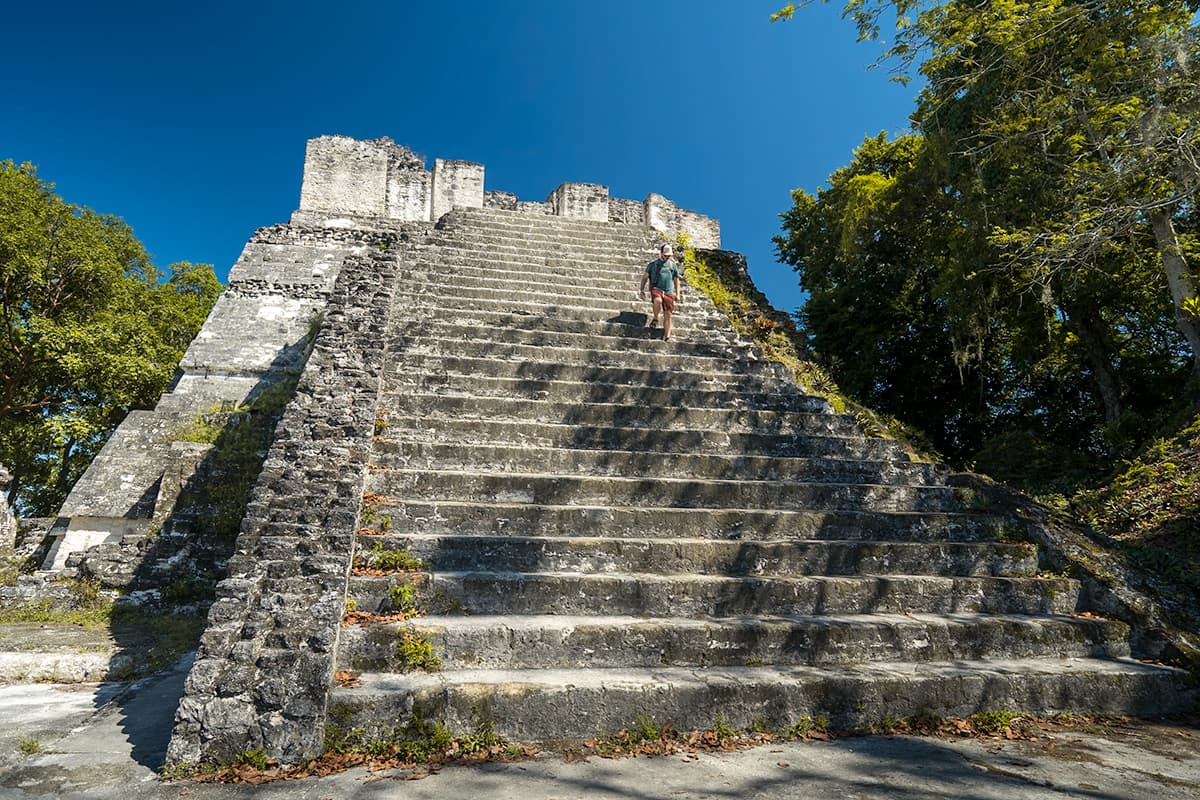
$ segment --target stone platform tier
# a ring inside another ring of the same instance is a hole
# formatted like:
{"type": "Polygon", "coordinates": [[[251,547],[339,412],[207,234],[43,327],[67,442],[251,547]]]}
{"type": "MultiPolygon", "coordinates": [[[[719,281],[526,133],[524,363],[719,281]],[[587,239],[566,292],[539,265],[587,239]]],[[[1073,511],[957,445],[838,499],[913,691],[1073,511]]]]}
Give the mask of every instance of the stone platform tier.
{"type": "Polygon", "coordinates": [[[864,436],[853,420],[799,390],[786,371],[740,339],[702,293],[686,288],[672,343],[644,326],[647,305],[636,300],[638,279],[656,244],[643,227],[461,208],[444,219],[395,290],[359,535],[353,541],[360,561],[401,550],[422,561],[423,572],[351,575],[346,600],[358,611],[393,613],[408,605],[407,586],[426,615],[404,622],[344,625],[337,640],[336,668],[360,672],[359,685],[332,688],[326,719],[332,736],[369,742],[418,714],[461,731],[489,719],[498,733],[516,740],[602,736],[646,718],[684,730],[713,725],[787,727],[805,717],[823,717],[844,728],[922,713],[956,717],[999,708],[1030,712],[1141,713],[1171,710],[1186,700],[1180,671],[1131,660],[1126,625],[1080,614],[1080,586],[1071,579],[1038,576],[1036,548],[1010,539],[1017,526],[998,509],[977,510],[945,483],[944,468],[911,461],[895,443],[864,436]],[[442,663],[438,671],[406,670],[399,644],[415,635],[428,641],[442,663]]]}

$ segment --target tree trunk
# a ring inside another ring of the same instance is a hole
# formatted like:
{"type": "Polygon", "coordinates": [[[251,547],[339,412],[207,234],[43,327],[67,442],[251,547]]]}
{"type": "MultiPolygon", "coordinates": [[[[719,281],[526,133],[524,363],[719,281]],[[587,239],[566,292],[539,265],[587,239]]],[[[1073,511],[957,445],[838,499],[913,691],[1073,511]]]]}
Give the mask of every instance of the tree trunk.
{"type": "Polygon", "coordinates": [[[1200,376],[1200,321],[1183,309],[1183,302],[1196,296],[1196,288],[1189,273],[1187,261],[1183,254],[1170,214],[1166,211],[1156,211],[1149,216],[1172,297],[1178,327],[1185,337],[1192,352],[1193,375],[1200,376]]]}
{"type": "Polygon", "coordinates": [[[1077,307],[1065,302],[1061,304],[1070,324],[1070,328],[1079,338],[1084,347],[1095,383],[1104,407],[1105,423],[1113,423],[1118,419],[1123,411],[1122,398],[1124,387],[1111,358],[1112,346],[1110,338],[1102,322],[1095,313],[1085,313],[1077,307]]]}

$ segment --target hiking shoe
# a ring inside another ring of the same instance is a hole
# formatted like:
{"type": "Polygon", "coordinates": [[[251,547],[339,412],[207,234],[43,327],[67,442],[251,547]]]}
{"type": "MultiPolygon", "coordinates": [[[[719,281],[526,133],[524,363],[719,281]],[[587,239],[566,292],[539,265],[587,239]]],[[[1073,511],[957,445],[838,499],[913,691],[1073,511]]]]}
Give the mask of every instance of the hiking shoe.
{"type": "Polygon", "coordinates": [[[656,329],[658,326],[658,319],[652,319],[647,323],[647,327],[651,329],[656,329]]]}

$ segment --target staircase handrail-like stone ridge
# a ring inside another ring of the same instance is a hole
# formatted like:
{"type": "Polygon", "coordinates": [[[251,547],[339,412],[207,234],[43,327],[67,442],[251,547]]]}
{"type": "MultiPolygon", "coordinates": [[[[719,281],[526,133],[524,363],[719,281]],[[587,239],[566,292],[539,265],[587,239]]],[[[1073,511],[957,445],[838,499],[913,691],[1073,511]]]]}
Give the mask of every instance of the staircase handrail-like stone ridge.
{"type": "Polygon", "coordinates": [[[170,762],[229,761],[248,749],[260,748],[289,763],[321,752],[325,706],[345,600],[345,581],[350,565],[374,425],[385,338],[399,263],[396,256],[385,252],[348,261],[341,271],[295,396],[285,412],[249,503],[227,578],[220,583],[194,665],[189,673],[168,755],[170,762]]]}

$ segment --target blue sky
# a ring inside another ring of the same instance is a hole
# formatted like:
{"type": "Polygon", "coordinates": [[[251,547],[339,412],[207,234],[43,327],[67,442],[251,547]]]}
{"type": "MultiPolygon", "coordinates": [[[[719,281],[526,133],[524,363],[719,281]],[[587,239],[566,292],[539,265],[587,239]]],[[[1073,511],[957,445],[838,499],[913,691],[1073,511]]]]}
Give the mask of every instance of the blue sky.
{"type": "Polygon", "coordinates": [[[183,260],[213,263],[222,280],[254,228],[286,221],[298,203],[305,140],[323,134],[391,138],[426,156],[479,161],[487,165],[486,186],[538,201],[564,180],[607,183],[613,196],[640,199],[653,190],[722,222],[724,247],[747,254],[754,279],[778,307],[791,311],[802,300],[792,271],[776,264],[772,243],[792,188],[817,189],[867,135],[906,130],[915,90],[890,83],[882,70],[867,70],[878,49],[859,43],[836,5],[807,9],[786,25],[767,22],[781,0],[460,0],[456,2],[311,2],[97,3],[74,0],[50,4],[22,0],[7,7],[0,57],[0,159],[33,162],[66,200],[125,218],[161,265],[183,260]]]}

